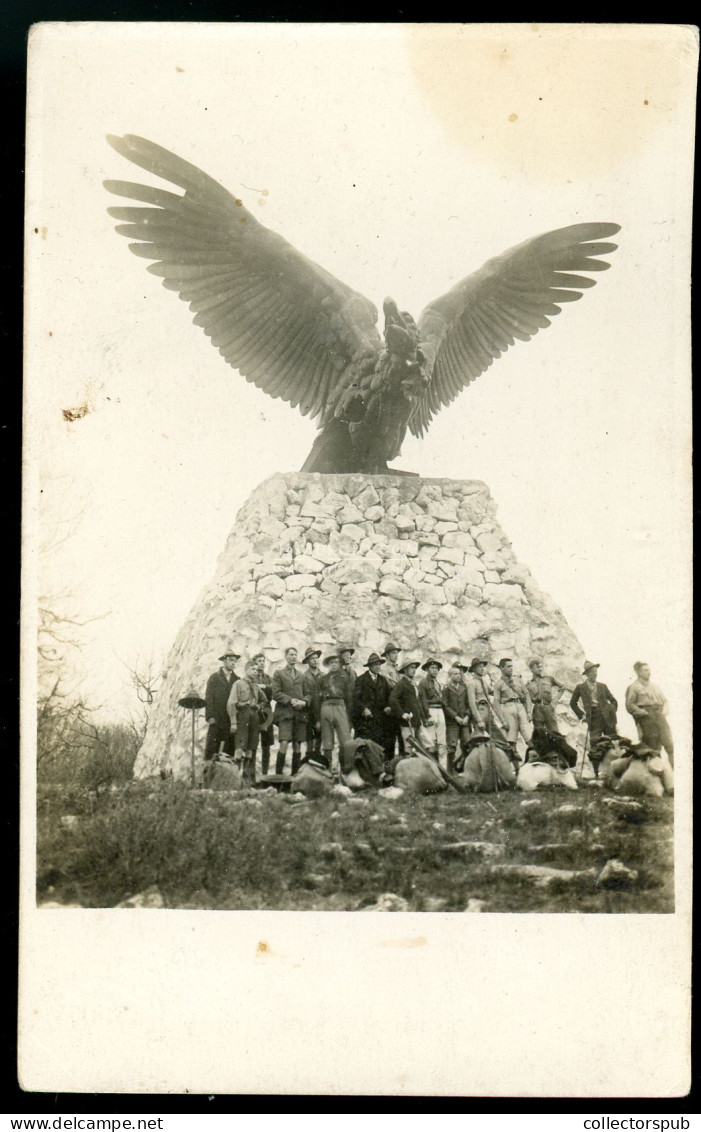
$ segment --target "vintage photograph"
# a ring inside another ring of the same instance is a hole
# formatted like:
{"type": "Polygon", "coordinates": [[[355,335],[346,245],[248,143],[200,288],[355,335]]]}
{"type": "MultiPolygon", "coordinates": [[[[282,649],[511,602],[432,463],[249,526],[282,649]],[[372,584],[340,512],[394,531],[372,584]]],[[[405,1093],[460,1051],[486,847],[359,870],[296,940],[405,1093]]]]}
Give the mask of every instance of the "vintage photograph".
{"type": "Polygon", "coordinates": [[[537,25],[403,28],[242,26],[229,36],[161,37],[149,25],[44,25],[35,29],[30,52],[27,457],[31,462],[24,521],[37,604],[36,733],[36,900],[41,907],[460,912],[673,913],[675,756],[689,770],[689,567],[688,178],[691,103],[682,81],[690,37],[640,25],[622,35],[594,24],[543,36],[537,25]]]}

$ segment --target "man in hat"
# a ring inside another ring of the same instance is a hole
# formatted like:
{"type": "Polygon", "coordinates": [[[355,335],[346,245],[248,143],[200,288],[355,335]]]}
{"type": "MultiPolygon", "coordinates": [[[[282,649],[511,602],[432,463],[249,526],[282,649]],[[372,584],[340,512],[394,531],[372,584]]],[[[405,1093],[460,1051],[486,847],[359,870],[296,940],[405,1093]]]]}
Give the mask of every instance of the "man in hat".
{"type": "Polygon", "coordinates": [[[354,692],[354,688],[357,677],[356,673],[352,667],[351,661],[355,651],[353,647],[349,645],[342,645],[337,649],[337,654],[339,658],[339,672],[345,683],[347,691],[345,699],[349,706],[349,719],[352,714],[352,708],[354,692]]]}
{"type": "Polygon", "coordinates": [[[395,644],[389,641],[381,655],[385,662],[383,671],[383,675],[391,685],[395,685],[400,676],[397,666],[400,652],[403,651],[395,644]]]}
{"type": "Polygon", "coordinates": [[[304,691],[304,672],[297,664],[297,651],[293,646],[285,651],[286,664],[274,672],[272,684],[272,695],[275,702],[274,722],[278,728],[279,747],[276,762],[276,773],[281,775],[284,771],[288,744],[292,741],[292,776],[298,771],[301,760],[301,744],[306,740],[308,707],[304,691]]]}
{"type": "Polygon", "coordinates": [[[231,723],[232,734],[235,738],[235,758],[242,768],[242,780],[245,785],[255,784],[255,756],[258,744],[260,724],[269,706],[265,693],[259,683],[259,666],[255,659],[251,659],[245,666],[245,676],[236,680],[231,689],[228,700],[227,708],[231,723]]]}
{"type": "Polygon", "coordinates": [[[498,662],[501,674],[495,685],[494,694],[495,711],[499,707],[506,724],[506,738],[513,748],[515,755],[518,737],[520,733],[527,748],[532,734],[532,705],[529,693],[520,678],[514,674],[513,659],[504,658],[498,662]]]}
{"type": "MultiPolygon", "coordinates": [[[[401,648],[394,643],[389,641],[381,655],[385,662],[383,670],[383,675],[392,688],[401,677],[397,667],[401,648]]],[[[399,721],[392,712],[388,717],[387,729],[388,745],[391,741],[391,748],[393,755],[396,748],[399,754],[404,754],[404,745],[399,721]]]]}
{"type": "Polygon", "coordinates": [[[670,728],[666,717],[668,706],[667,699],[659,687],[650,681],[651,672],[648,663],[639,661],[633,664],[637,679],[626,689],[626,709],[634,717],[639,739],[649,747],[657,751],[664,747],[672,767],[674,766],[674,746],[670,728]]]}
{"type": "MultiPolygon", "coordinates": [[[[271,749],[274,742],[274,726],[271,720],[268,727],[260,730],[261,756],[261,775],[268,775],[271,749]]],[[[258,683],[265,694],[269,707],[272,703],[272,680],[265,670],[265,654],[259,653],[252,657],[258,668],[258,683]]]]}
{"type": "Polygon", "coordinates": [[[347,699],[347,679],[340,670],[340,659],[337,653],[325,657],[323,662],[326,669],[319,682],[321,740],[322,756],[328,767],[339,774],[339,751],[351,740],[350,717],[351,706],[347,699]],[[334,739],[337,739],[336,759],[334,763],[334,739]]]}
{"type": "Polygon", "coordinates": [[[355,738],[366,738],[383,747],[386,760],[392,759],[394,751],[394,733],[388,724],[392,717],[392,711],[389,705],[391,686],[380,669],[386,663],[377,653],[372,652],[365,664],[367,671],[358,676],[354,687],[353,720],[355,738]]]}
{"type": "Polygon", "coordinates": [[[449,669],[447,685],[443,689],[442,700],[445,722],[448,771],[453,771],[456,749],[459,741],[463,750],[471,734],[468,692],[464,677],[468,667],[455,660],[449,669]]]}
{"type": "Polygon", "coordinates": [[[507,724],[500,707],[492,702],[487,674],[487,660],[478,657],[473,659],[469,668],[469,677],[466,681],[469,708],[474,732],[487,734],[494,738],[505,739],[507,724]]]}
{"type": "Polygon", "coordinates": [[[617,702],[606,685],[597,680],[599,663],[586,662],[583,668],[584,681],[576,686],[571,696],[570,707],[579,720],[587,723],[590,745],[592,746],[604,735],[613,736],[617,735],[617,702]]]}
{"type": "Polygon", "coordinates": [[[321,751],[321,734],[319,685],[323,674],[319,665],[321,650],[308,647],[302,660],[302,664],[307,666],[307,670],[304,675],[303,684],[304,697],[308,705],[306,743],[306,757],[318,756],[321,751]]]}
{"type": "Polygon", "coordinates": [[[438,680],[438,675],[442,668],[442,663],[435,658],[431,657],[422,664],[422,669],[426,672],[426,676],[418,682],[418,690],[419,698],[423,712],[428,715],[429,721],[424,739],[426,747],[431,751],[441,764],[445,767],[447,755],[445,715],[443,709],[443,690],[438,680]]]}
{"type": "Polygon", "coordinates": [[[534,658],[528,663],[533,679],[526,685],[533,707],[532,715],[533,729],[533,737],[543,732],[551,734],[559,734],[560,730],[553,701],[557,701],[562,690],[561,686],[552,678],[543,674],[543,664],[540,659],[534,658]]]}
{"type": "Polygon", "coordinates": [[[235,668],[236,661],[240,659],[240,655],[230,650],[225,652],[218,658],[221,662],[221,667],[209,676],[205,693],[205,716],[208,727],[204,757],[205,761],[210,761],[216,756],[222,744],[224,753],[233,755],[235,748],[232,724],[227,708],[228,699],[233,684],[238,678],[235,668]]]}
{"type": "Polygon", "coordinates": [[[428,724],[429,717],[422,707],[414,679],[416,672],[419,667],[419,661],[407,661],[399,667],[400,677],[396,684],[391,689],[389,705],[395,717],[400,723],[402,736],[404,740],[412,736],[418,738],[420,726],[428,724]]]}

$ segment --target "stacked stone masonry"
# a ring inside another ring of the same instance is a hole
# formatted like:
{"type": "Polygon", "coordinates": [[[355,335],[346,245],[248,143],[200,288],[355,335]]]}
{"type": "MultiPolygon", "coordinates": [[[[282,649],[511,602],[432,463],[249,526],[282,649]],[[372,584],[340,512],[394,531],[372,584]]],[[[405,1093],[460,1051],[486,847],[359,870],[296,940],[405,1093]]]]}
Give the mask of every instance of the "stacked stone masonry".
{"type": "MultiPolygon", "coordinates": [[[[568,689],[580,679],[583,651],[555,602],[538,587],[526,566],[519,564],[496,518],[496,507],[484,482],[410,477],[290,473],[274,475],[254,491],[240,511],[220,557],[212,583],[201,593],[177,638],[167,662],[166,677],[151,712],[148,730],[134,773],[142,777],[165,770],[183,778],[190,772],[190,717],[176,702],[192,687],[202,692],[224,646],[233,647],[246,658],[262,650],[271,669],[282,662],[285,647],[315,645],[324,649],[344,640],[354,644],[358,671],[370,650],[381,650],[390,637],[413,655],[437,654],[444,661],[482,656],[494,664],[504,655],[513,655],[523,677],[528,675],[526,663],[532,656],[546,657],[546,671],[568,689]]],[[[203,712],[198,715],[198,747],[202,749],[206,729],[203,712]]],[[[562,705],[563,719],[572,720],[562,705]]]]}

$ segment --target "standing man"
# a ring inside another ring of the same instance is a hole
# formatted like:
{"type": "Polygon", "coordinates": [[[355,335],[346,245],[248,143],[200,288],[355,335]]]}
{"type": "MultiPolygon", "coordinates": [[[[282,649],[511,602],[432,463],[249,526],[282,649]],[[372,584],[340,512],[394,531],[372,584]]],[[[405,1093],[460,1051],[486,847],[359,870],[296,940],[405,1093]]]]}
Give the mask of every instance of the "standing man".
{"type": "Polygon", "coordinates": [[[560,730],[553,701],[553,690],[557,688],[558,698],[562,688],[551,678],[543,675],[543,665],[540,659],[534,658],[528,663],[533,677],[526,687],[533,705],[532,716],[534,738],[541,733],[559,734],[560,730]]]}
{"type": "Polygon", "coordinates": [[[397,667],[398,663],[399,655],[402,650],[395,644],[389,641],[381,655],[385,662],[385,666],[383,672],[384,676],[392,686],[397,683],[400,677],[400,673],[397,667]]]}
{"type": "Polygon", "coordinates": [[[228,699],[233,684],[238,678],[234,666],[240,655],[228,650],[218,658],[222,663],[222,667],[210,675],[206,685],[205,700],[205,715],[208,726],[204,757],[205,761],[210,761],[216,756],[222,743],[226,754],[233,755],[235,748],[232,723],[227,710],[228,699]]]}
{"type": "Polygon", "coordinates": [[[321,702],[319,691],[319,686],[323,675],[319,665],[321,651],[317,649],[307,648],[301,664],[308,666],[304,675],[303,684],[304,697],[308,706],[306,740],[306,758],[317,756],[321,753],[321,734],[320,711],[321,702]]]}
{"type": "Polygon", "coordinates": [[[255,659],[251,659],[245,666],[245,677],[235,680],[229,695],[227,707],[231,722],[232,735],[235,735],[235,759],[242,767],[242,781],[244,785],[255,785],[255,755],[257,750],[261,720],[269,705],[266,695],[259,683],[259,666],[255,659]]]}
{"type": "Polygon", "coordinates": [[[468,667],[456,661],[450,666],[448,683],[444,689],[442,699],[446,733],[447,761],[448,772],[454,771],[455,753],[459,741],[462,750],[470,736],[470,711],[467,688],[464,677],[468,667]]]}
{"type": "Polygon", "coordinates": [[[626,690],[626,709],[635,719],[639,740],[657,752],[664,747],[669,759],[670,765],[674,767],[674,746],[670,728],[666,717],[668,706],[667,700],[661,689],[650,681],[650,666],[645,662],[634,663],[634,668],[637,678],[626,690]]]}
{"type": "Polygon", "coordinates": [[[298,771],[301,760],[301,743],[306,740],[307,728],[307,705],[304,692],[304,673],[297,665],[297,650],[291,646],[285,653],[286,664],[273,674],[272,695],[275,702],[274,720],[278,728],[279,747],[276,762],[276,774],[284,773],[288,743],[292,741],[292,776],[298,771]]]}
{"type": "MultiPolygon", "coordinates": [[[[261,753],[261,775],[267,775],[269,771],[270,756],[271,748],[274,742],[274,726],[272,721],[268,727],[260,731],[261,753]]],[[[253,657],[258,669],[258,683],[265,694],[269,707],[272,703],[272,681],[270,677],[265,671],[265,656],[262,652],[253,657]]]]}
{"type": "Polygon", "coordinates": [[[350,715],[352,703],[347,700],[347,679],[340,669],[340,659],[336,653],[324,658],[324,665],[327,670],[319,683],[321,738],[322,755],[329,769],[339,774],[339,756],[343,746],[351,740],[350,715]],[[338,742],[336,761],[333,760],[335,737],[338,742]]]}
{"type": "Polygon", "coordinates": [[[346,702],[350,705],[349,710],[349,718],[351,717],[355,683],[357,678],[357,675],[351,665],[351,660],[355,651],[353,647],[345,645],[338,648],[338,655],[340,664],[339,671],[346,684],[346,702]]]}
{"type": "Polygon", "coordinates": [[[356,679],[354,692],[353,719],[355,738],[368,738],[383,747],[385,762],[393,758],[395,733],[389,724],[392,718],[392,710],[389,705],[391,686],[380,670],[385,662],[377,653],[372,652],[365,664],[367,670],[356,679]]]}
{"type": "Polygon", "coordinates": [[[604,735],[613,736],[617,735],[617,702],[606,685],[597,681],[599,663],[586,662],[583,668],[584,681],[575,686],[570,702],[570,707],[580,721],[586,720],[591,748],[604,735]]]}
{"type": "Polygon", "coordinates": [[[443,690],[438,681],[438,674],[442,669],[442,663],[432,657],[423,663],[422,668],[428,674],[419,682],[418,689],[419,698],[423,712],[428,715],[430,721],[428,725],[427,745],[441,765],[445,767],[447,755],[445,715],[443,709],[443,690]]]}
{"type": "Polygon", "coordinates": [[[429,717],[422,707],[414,679],[415,674],[419,666],[419,661],[408,661],[399,667],[400,677],[396,684],[392,687],[389,704],[395,717],[400,723],[402,737],[404,741],[411,737],[418,738],[420,726],[427,726],[429,717]]]}
{"type": "Polygon", "coordinates": [[[523,738],[527,748],[531,738],[532,730],[531,720],[532,712],[532,705],[529,693],[519,677],[515,676],[512,658],[504,658],[498,663],[502,674],[495,684],[494,697],[495,710],[499,707],[505,719],[507,741],[512,744],[515,756],[519,732],[523,738]]]}
{"type": "MultiPolygon", "coordinates": [[[[385,661],[383,675],[390,685],[390,689],[396,684],[401,676],[397,667],[401,649],[390,640],[381,655],[385,661]]],[[[388,745],[391,739],[392,757],[396,749],[399,754],[404,754],[403,740],[399,721],[392,712],[388,717],[388,745]]]]}
{"type": "Polygon", "coordinates": [[[489,692],[487,673],[487,661],[480,658],[473,658],[469,670],[471,677],[467,682],[468,701],[474,733],[488,734],[493,738],[504,739],[508,724],[500,706],[492,704],[489,692]]]}

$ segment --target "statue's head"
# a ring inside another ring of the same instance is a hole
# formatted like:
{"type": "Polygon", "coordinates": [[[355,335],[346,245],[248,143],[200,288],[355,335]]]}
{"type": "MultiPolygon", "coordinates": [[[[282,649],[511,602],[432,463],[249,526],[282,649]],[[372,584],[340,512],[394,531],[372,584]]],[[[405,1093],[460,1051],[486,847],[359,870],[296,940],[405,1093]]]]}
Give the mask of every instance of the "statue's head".
{"type": "Polygon", "coordinates": [[[425,372],[425,357],[421,347],[419,330],[412,316],[407,312],[399,312],[397,305],[393,299],[386,298],[383,305],[385,320],[384,332],[386,347],[401,383],[405,396],[411,397],[420,395],[430,379],[425,372]]]}

